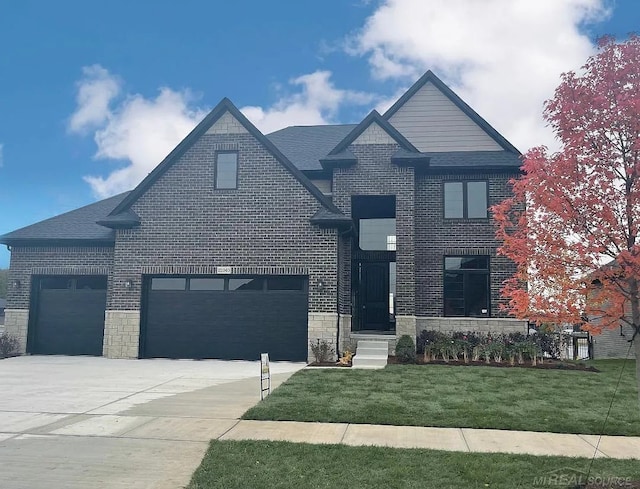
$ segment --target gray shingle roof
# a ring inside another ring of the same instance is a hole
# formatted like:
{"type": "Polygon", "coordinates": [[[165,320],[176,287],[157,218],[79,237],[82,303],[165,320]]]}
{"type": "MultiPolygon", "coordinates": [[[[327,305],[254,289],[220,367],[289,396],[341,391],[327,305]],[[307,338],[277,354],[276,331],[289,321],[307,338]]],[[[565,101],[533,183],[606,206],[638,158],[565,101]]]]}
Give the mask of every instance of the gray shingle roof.
{"type": "Polygon", "coordinates": [[[518,168],[522,166],[521,155],[506,151],[461,151],[457,152],[426,152],[422,153],[430,158],[429,163],[429,167],[433,169],[460,168],[485,168],[489,169],[514,167],[512,168],[518,168]]]}
{"type": "Polygon", "coordinates": [[[15,244],[23,240],[36,241],[71,241],[82,240],[110,242],[114,241],[115,232],[111,229],[98,225],[96,221],[106,217],[130,192],[126,192],[45,220],[37,223],[0,236],[0,243],[9,244],[15,244]]]}
{"type": "Polygon", "coordinates": [[[302,171],[317,170],[323,169],[319,161],[330,153],[357,125],[353,124],[343,124],[341,125],[301,126],[291,126],[267,135],[268,139],[295,165],[302,171]]]}

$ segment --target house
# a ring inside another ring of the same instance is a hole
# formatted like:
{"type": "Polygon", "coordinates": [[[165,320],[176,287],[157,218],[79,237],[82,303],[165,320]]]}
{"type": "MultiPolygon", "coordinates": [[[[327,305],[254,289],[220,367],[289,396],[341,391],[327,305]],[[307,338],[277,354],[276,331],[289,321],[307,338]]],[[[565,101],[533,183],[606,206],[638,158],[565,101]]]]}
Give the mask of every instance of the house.
{"type": "Polygon", "coordinates": [[[6,300],[2,298],[0,298],[0,334],[3,333],[4,329],[5,310],[6,306],[6,300]]]}
{"type": "Polygon", "coordinates": [[[526,323],[508,318],[500,308],[502,282],[515,272],[514,264],[497,253],[490,207],[510,195],[509,179],[519,174],[520,152],[435,76],[427,71],[383,116],[374,110],[357,125],[292,126],[265,136],[226,98],[133,190],[18,230],[0,237],[12,250],[6,328],[20,339],[21,351],[39,354],[85,354],[119,358],[197,358],[256,359],[263,350],[276,360],[308,360],[311,344],[322,339],[341,351],[360,338],[385,338],[392,349],[396,338],[405,334],[415,337],[422,329],[526,332],[526,323]]]}

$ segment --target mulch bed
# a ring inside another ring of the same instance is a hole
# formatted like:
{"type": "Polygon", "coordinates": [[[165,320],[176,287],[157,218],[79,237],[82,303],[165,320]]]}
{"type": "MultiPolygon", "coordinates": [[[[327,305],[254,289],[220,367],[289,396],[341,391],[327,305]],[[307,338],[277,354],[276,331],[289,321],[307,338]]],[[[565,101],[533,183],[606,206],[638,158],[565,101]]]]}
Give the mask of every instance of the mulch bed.
{"type": "MultiPolygon", "coordinates": [[[[438,365],[461,366],[483,366],[513,368],[548,369],[553,370],[568,370],[594,372],[601,372],[597,368],[581,363],[566,362],[558,360],[546,360],[542,363],[538,362],[534,367],[529,361],[522,364],[511,365],[507,362],[498,363],[494,362],[487,363],[484,361],[470,361],[468,364],[463,361],[449,361],[448,363],[441,360],[436,360],[429,362],[424,362],[419,354],[415,364],[419,365],[438,365]]],[[[350,368],[352,365],[340,365],[335,362],[314,362],[307,365],[310,367],[321,367],[350,368]]],[[[388,356],[388,364],[400,364],[402,363],[394,356],[388,356]]]]}
{"type": "MultiPolygon", "coordinates": [[[[520,368],[547,369],[573,370],[595,372],[601,372],[597,368],[581,363],[566,362],[558,360],[545,359],[543,363],[538,362],[535,366],[528,362],[521,364],[510,365],[508,361],[499,363],[491,361],[489,364],[484,361],[470,361],[466,364],[463,360],[445,362],[442,360],[436,360],[429,362],[424,362],[423,357],[419,354],[415,363],[419,365],[444,365],[467,366],[484,366],[497,367],[520,368]]],[[[389,356],[388,361],[389,364],[400,364],[401,362],[394,356],[389,356]]]]}
{"type": "Polygon", "coordinates": [[[349,368],[352,366],[350,365],[342,365],[338,364],[335,362],[314,362],[307,365],[310,367],[330,367],[345,368],[349,368]]]}

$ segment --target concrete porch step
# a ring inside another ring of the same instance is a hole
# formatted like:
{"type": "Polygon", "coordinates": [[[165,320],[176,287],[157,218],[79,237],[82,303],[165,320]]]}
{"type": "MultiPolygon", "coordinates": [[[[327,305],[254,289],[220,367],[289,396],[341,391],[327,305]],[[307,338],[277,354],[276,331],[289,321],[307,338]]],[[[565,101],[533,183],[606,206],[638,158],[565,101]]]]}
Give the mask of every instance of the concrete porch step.
{"type": "Polygon", "coordinates": [[[383,351],[388,348],[388,341],[363,340],[359,340],[357,343],[357,353],[362,349],[378,350],[383,351]]]}
{"type": "Polygon", "coordinates": [[[362,340],[357,342],[356,354],[352,361],[352,368],[361,368],[376,369],[383,368],[387,365],[388,355],[388,342],[384,341],[362,340]]]}

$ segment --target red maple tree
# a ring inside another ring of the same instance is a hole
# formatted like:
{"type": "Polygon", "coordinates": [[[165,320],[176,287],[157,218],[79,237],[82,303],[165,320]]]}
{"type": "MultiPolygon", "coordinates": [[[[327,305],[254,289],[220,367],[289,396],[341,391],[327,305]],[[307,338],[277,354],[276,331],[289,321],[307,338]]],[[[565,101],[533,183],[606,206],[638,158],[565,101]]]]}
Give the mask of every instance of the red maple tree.
{"type": "MultiPolygon", "coordinates": [[[[552,99],[546,102],[544,116],[561,144],[559,151],[551,154],[545,146],[533,148],[524,155],[523,175],[512,182],[514,195],[492,209],[497,223],[497,236],[503,243],[499,251],[517,263],[517,274],[504,285],[503,294],[509,299],[508,308],[514,316],[541,322],[576,323],[588,318],[585,328],[596,334],[607,328],[618,327],[622,322],[628,324],[635,333],[633,344],[636,358],[640,359],[640,38],[635,35],[618,44],[611,38],[600,39],[598,52],[589,59],[579,72],[564,73],[552,99]]],[[[640,360],[635,371],[640,383],[640,360]]]]}

